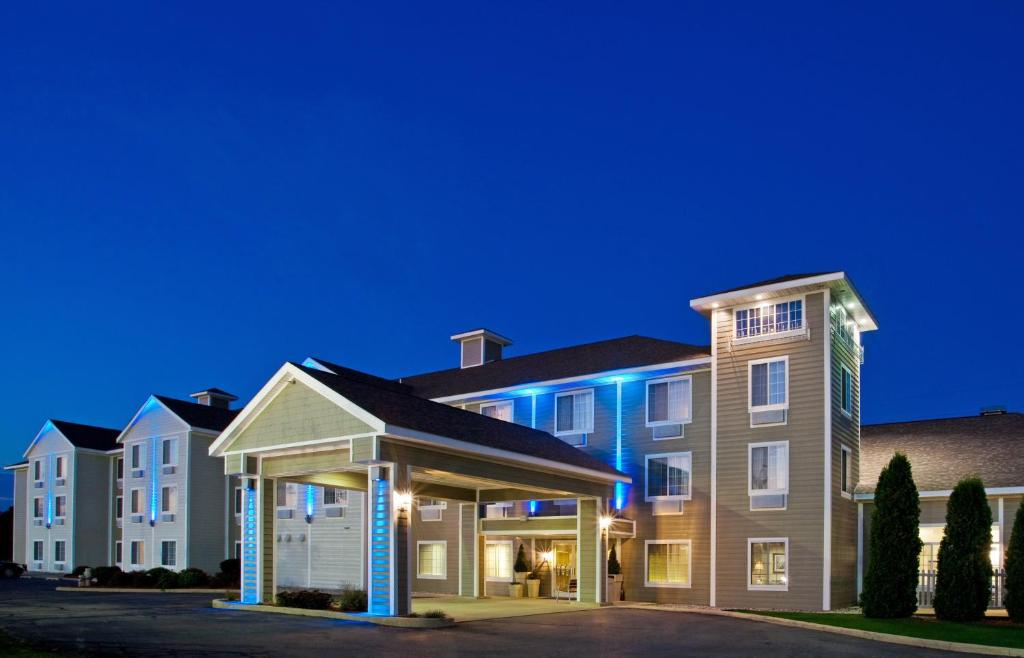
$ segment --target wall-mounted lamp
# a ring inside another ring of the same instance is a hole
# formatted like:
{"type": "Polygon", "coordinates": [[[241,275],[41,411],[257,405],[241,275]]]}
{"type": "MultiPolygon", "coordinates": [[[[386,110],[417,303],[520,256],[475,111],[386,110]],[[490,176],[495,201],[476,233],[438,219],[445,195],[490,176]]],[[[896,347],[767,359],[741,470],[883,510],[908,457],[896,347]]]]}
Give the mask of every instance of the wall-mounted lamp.
{"type": "Polygon", "coordinates": [[[607,530],[611,525],[614,518],[608,515],[601,515],[599,522],[600,528],[603,530],[607,530]]]}
{"type": "Polygon", "coordinates": [[[393,497],[394,505],[397,510],[401,512],[405,512],[409,510],[412,500],[412,494],[409,492],[401,492],[395,491],[393,497]]]}

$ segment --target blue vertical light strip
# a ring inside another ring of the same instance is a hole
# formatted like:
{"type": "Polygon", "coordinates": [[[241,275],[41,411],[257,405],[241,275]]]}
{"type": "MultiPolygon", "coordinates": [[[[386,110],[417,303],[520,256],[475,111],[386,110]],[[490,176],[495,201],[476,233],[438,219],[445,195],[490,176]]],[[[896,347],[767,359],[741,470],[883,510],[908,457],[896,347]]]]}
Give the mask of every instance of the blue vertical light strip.
{"type": "Polygon", "coordinates": [[[243,604],[255,604],[259,602],[257,573],[258,567],[258,548],[257,539],[258,529],[257,525],[256,504],[257,491],[253,488],[251,482],[247,482],[243,489],[244,503],[244,515],[242,527],[242,533],[241,596],[243,604]]]}
{"type": "Polygon", "coordinates": [[[388,485],[388,480],[376,479],[373,484],[374,492],[372,530],[370,541],[370,599],[368,609],[370,614],[386,616],[391,614],[391,533],[392,513],[388,485]]]}
{"type": "MultiPolygon", "coordinates": [[[[531,428],[536,429],[536,394],[531,395],[531,428]]],[[[538,504],[536,500],[529,500],[529,515],[536,515],[538,504]]]]}
{"type": "MultiPolygon", "coordinates": [[[[617,470],[622,471],[622,378],[616,380],[616,449],[615,466],[617,470]]],[[[616,510],[619,511],[623,510],[625,499],[625,487],[622,481],[616,481],[614,491],[614,505],[616,510]]]]}
{"type": "Polygon", "coordinates": [[[312,521],[315,509],[315,498],[316,488],[312,485],[306,485],[306,520],[308,524],[312,521]]]}
{"type": "Polygon", "coordinates": [[[55,458],[53,454],[47,455],[46,480],[46,486],[47,492],[46,497],[47,513],[46,526],[48,529],[51,527],[53,519],[53,473],[55,458]]]}
{"type": "Polygon", "coordinates": [[[157,473],[158,467],[158,452],[157,447],[159,443],[159,439],[153,438],[150,446],[151,456],[151,477],[150,526],[155,525],[159,505],[158,496],[159,492],[158,487],[158,477],[157,473]]]}

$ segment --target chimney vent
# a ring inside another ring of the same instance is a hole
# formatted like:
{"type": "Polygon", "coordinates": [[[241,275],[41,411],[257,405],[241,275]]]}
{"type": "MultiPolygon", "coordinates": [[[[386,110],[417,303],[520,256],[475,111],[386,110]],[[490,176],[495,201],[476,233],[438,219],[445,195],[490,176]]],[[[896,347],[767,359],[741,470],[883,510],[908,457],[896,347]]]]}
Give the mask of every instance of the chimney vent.
{"type": "Polygon", "coordinates": [[[217,388],[209,388],[189,395],[199,404],[218,408],[229,409],[232,402],[238,400],[237,396],[217,388]]]}
{"type": "Polygon", "coordinates": [[[983,407],[980,412],[980,416],[985,416],[1002,415],[1007,413],[1007,408],[1003,405],[996,405],[994,406],[983,407]]]}
{"type": "Polygon", "coordinates": [[[501,360],[503,348],[512,344],[511,340],[492,331],[482,328],[461,333],[451,336],[451,340],[460,342],[460,363],[462,368],[478,366],[489,362],[501,360]]]}

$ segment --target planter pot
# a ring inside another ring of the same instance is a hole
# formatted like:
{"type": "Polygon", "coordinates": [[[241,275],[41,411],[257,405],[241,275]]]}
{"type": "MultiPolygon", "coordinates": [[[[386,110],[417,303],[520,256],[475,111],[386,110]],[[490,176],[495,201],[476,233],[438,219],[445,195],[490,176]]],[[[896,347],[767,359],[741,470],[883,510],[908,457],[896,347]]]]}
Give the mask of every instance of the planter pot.
{"type": "Polygon", "coordinates": [[[608,595],[609,601],[615,601],[624,600],[623,575],[621,574],[617,574],[613,575],[608,575],[608,595]]]}
{"type": "Polygon", "coordinates": [[[510,583],[509,586],[509,598],[514,599],[519,599],[523,598],[523,590],[524,586],[520,583],[510,583]]]}
{"type": "Polygon", "coordinates": [[[527,594],[528,598],[538,598],[540,589],[540,579],[527,579],[526,584],[527,594]]]}

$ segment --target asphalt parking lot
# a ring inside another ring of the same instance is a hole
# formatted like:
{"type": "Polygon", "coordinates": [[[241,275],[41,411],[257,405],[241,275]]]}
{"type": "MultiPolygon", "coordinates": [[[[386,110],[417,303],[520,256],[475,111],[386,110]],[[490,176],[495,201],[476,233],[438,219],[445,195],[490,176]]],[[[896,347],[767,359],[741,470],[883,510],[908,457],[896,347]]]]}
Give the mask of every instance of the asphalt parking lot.
{"type": "Polygon", "coordinates": [[[742,620],[686,613],[607,608],[595,610],[463,623],[453,628],[438,630],[411,630],[380,627],[368,624],[215,609],[209,608],[210,595],[172,594],[124,594],[56,592],[54,581],[25,579],[0,582],[0,627],[9,634],[41,648],[85,655],[179,656],[303,656],[358,652],[371,656],[657,656],[819,656],[863,658],[867,656],[964,656],[742,620]]]}

